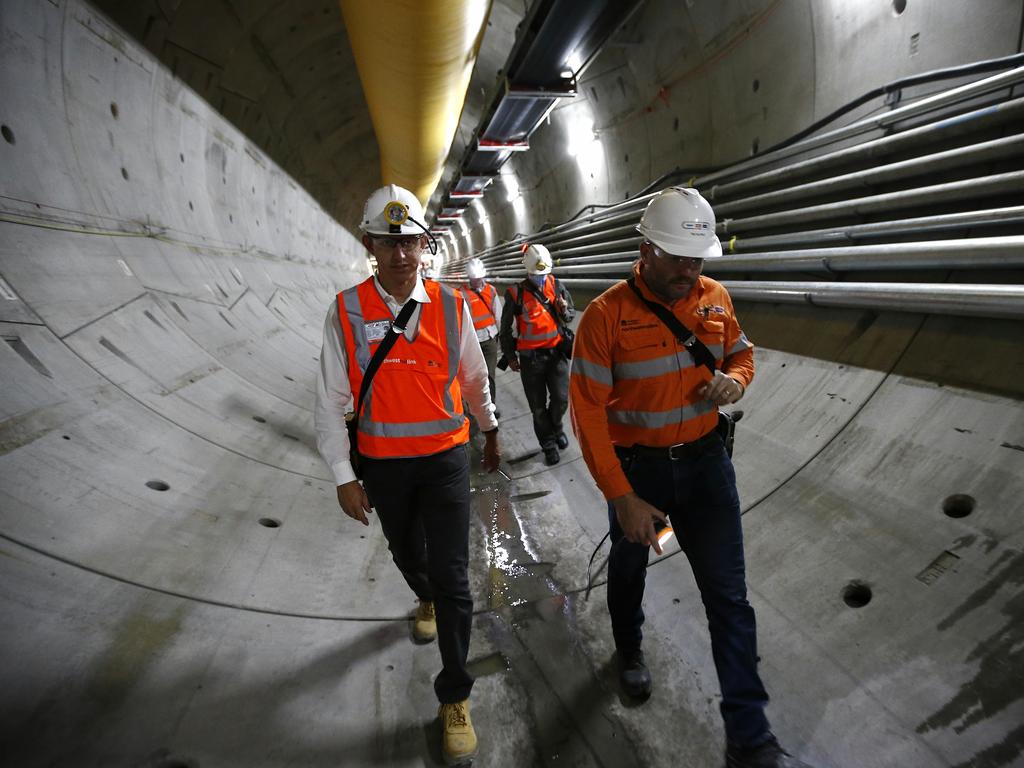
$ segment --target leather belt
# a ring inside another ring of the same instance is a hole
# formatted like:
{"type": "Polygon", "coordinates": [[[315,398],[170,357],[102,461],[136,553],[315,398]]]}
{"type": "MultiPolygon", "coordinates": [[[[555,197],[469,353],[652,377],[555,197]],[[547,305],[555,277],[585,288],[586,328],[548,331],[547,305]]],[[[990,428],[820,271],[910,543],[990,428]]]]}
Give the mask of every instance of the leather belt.
{"type": "Polygon", "coordinates": [[[706,453],[713,448],[716,444],[720,444],[720,439],[715,429],[694,441],[663,447],[651,447],[637,444],[629,447],[615,446],[615,453],[622,458],[649,458],[667,460],[679,460],[697,457],[706,453]]]}

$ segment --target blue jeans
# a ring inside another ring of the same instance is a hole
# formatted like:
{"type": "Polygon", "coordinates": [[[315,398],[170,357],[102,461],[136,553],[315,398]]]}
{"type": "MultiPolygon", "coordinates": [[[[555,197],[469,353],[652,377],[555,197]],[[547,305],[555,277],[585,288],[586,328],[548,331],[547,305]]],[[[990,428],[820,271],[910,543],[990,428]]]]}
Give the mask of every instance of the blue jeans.
{"type": "MultiPolygon", "coordinates": [[[[715,439],[703,454],[683,459],[632,457],[619,460],[636,494],[648,503],[666,513],[691,566],[708,618],[713,656],[722,693],[721,711],[728,741],[738,746],[756,746],[770,737],[769,723],[763,711],[769,699],[757,671],[755,613],[746,598],[745,567],[739,505],[733,466],[720,441],[715,439]]],[[[608,566],[608,603],[616,649],[627,652],[641,646],[644,615],[642,607],[649,547],[626,541],[612,507],[609,503],[612,548],[608,566]]]]}

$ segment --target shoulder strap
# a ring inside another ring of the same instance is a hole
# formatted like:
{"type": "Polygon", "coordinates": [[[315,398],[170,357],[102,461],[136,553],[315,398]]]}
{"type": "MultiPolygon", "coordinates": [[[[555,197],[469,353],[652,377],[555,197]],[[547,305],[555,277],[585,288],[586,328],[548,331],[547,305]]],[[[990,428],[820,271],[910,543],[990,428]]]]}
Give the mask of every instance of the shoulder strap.
{"type": "MultiPolygon", "coordinates": [[[[563,323],[560,317],[550,303],[546,298],[528,278],[523,284],[528,291],[532,293],[545,310],[551,315],[559,329],[563,328],[563,323]]],[[[556,282],[556,294],[557,292],[557,280],[556,282]]]]}
{"type": "Polygon", "coordinates": [[[684,325],[666,308],[662,305],[651,301],[644,297],[636,283],[635,278],[631,277],[627,281],[630,287],[638,297],[673,333],[689,351],[698,365],[704,365],[713,375],[716,371],[715,358],[707,347],[689,328],[684,325]]]}
{"type": "Polygon", "coordinates": [[[397,340],[398,336],[404,333],[409,319],[418,303],[415,299],[409,299],[394,321],[372,357],[362,378],[357,406],[354,417],[357,422],[361,412],[364,399],[375,374],[389,351],[397,340]]]}

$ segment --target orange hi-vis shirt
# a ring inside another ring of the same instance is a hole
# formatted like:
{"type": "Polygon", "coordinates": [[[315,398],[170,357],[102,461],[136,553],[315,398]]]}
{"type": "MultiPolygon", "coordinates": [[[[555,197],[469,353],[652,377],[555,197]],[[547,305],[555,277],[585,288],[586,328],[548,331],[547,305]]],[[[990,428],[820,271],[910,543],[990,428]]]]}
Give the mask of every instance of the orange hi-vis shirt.
{"type": "MultiPolygon", "coordinates": [[[[516,316],[517,328],[516,350],[545,349],[555,347],[561,339],[558,325],[552,316],[537,299],[531,291],[523,291],[522,302],[522,311],[516,316]]],[[[555,307],[556,297],[555,277],[549,273],[545,278],[541,292],[552,307],[555,307]]],[[[521,284],[516,284],[507,289],[512,301],[518,305],[519,301],[519,293],[522,289],[521,284]]]]}
{"type": "MultiPolygon", "coordinates": [[[[421,304],[418,331],[413,343],[400,335],[372,379],[358,422],[358,449],[361,454],[373,458],[402,458],[432,455],[468,442],[469,424],[463,413],[461,391],[457,377],[460,361],[460,342],[463,298],[460,293],[433,281],[423,281],[430,302],[421,304]]],[[[338,294],[339,320],[348,361],[348,375],[352,392],[357,402],[363,376],[375,351],[395,319],[378,292],[371,278],[338,294]]]]}
{"type": "Polygon", "coordinates": [[[492,309],[496,295],[496,289],[489,283],[485,283],[482,289],[478,292],[468,285],[462,287],[462,292],[469,304],[474,324],[474,328],[479,331],[492,327],[497,327],[498,320],[494,315],[492,309]]]}
{"type": "MultiPolygon", "coordinates": [[[[614,446],[666,447],[699,439],[718,425],[717,406],[697,393],[713,377],[705,366],[697,365],[689,351],[623,280],[590,302],[577,328],[570,378],[570,403],[572,423],[588,468],[605,497],[610,500],[633,491],[614,452],[614,446]]],[[[718,282],[702,275],[689,294],[667,308],[707,346],[716,360],[716,367],[746,387],[754,376],[753,347],[739,327],[728,291],[718,282]]],[[[634,269],[637,285],[647,299],[665,304],[647,289],[638,265],[634,269]]]]}

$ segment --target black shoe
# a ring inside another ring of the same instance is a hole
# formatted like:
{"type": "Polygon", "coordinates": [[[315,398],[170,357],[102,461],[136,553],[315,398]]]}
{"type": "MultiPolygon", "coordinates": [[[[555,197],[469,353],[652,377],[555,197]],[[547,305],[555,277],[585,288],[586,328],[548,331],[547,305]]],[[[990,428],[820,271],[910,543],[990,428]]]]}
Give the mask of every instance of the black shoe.
{"type": "Polygon", "coordinates": [[[550,466],[559,463],[560,456],[556,447],[552,447],[544,449],[544,455],[545,463],[550,466]]]}
{"type": "Polygon", "coordinates": [[[808,764],[793,757],[783,750],[776,739],[773,737],[768,741],[756,747],[744,749],[731,745],[726,748],[726,768],[813,768],[808,764]]]}
{"type": "Polygon", "coordinates": [[[567,437],[564,433],[560,433],[556,439],[557,448],[561,450],[565,450],[569,445],[569,441],[567,437]]]}
{"type": "Polygon", "coordinates": [[[645,664],[643,653],[639,649],[631,652],[618,652],[620,669],[619,680],[622,688],[627,695],[635,699],[646,700],[651,694],[652,683],[650,673],[645,664]]]}

